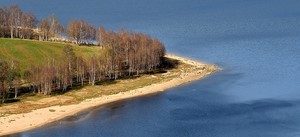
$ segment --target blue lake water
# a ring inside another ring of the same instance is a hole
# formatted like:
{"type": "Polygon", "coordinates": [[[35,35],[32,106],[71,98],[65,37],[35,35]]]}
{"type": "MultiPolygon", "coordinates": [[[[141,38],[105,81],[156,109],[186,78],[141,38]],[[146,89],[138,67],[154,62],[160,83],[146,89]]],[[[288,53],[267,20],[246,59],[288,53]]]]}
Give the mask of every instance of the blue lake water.
{"type": "Polygon", "coordinates": [[[73,0],[64,1],[58,0],[45,1],[37,0],[0,0],[0,6],[16,3],[24,10],[34,13],[39,19],[47,16],[51,13],[56,13],[61,22],[67,24],[68,20],[82,18],[95,25],[101,24],[107,28],[115,30],[124,27],[130,30],[149,33],[164,42],[168,52],[213,64],[220,66],[223,70],[218,72],[207,78],[170,89],[166,92],[139,98],[108,104],[33,130],[10,136],[34,136],[38,137],[45,136],[107,136],[150,137],[157,136],[172,137],[176,136],[189,137],[215,137],[219,136],[226,137],[293,137],[300,136],[300,7],[300,0],[177,0],[91,0],[87,1],[73,0]]]}

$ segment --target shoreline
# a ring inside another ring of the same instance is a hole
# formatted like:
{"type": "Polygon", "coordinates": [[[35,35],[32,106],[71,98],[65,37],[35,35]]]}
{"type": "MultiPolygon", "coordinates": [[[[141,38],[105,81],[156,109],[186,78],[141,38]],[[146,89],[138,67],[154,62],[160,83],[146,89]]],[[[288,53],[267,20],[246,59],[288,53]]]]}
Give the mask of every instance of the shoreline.
{"type": "Polygon", "coordinates": [[[66,117],[74,115],[80,112],[91,108],[110,103],[136,97],[162,92],[167,89],[175,87],[189,82],[203,78],[215,71],[210,71],[206,67],[211,67],[215,69],[215,70],[219,70],[219,68],[213,65],[208,64],[191,60],[186,58],[181,57],[171,54],[169,54],[164,57],[178,60],[184,63],[192,65],[198,68],[205,68],[200,71],[194,71],[190,73],[184,73],[178,77],[168,81],[154,84],[136,89],[123,92],[117,94],[109,95],[104,96],[85,100],[77,104],[58,106],[53,106],[34,110],[28,113],[14,114],[8,116],[0,117],[0,136],[12,134],[21,132],[29,130],[57,121],[66,117]]]}

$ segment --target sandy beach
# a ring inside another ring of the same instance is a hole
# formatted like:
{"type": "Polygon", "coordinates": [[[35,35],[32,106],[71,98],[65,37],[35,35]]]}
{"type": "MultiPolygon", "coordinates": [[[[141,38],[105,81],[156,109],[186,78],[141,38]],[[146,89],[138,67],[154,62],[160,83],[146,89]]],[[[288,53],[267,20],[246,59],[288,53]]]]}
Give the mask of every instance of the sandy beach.
{"type": "Polygon", "coordinates": [[[55,106],[34,110],[32,112],[19,114],[13,114],[8,116],[0,117],[0,135],[4,135],[11,134],[28,130],[50,123],[75,114],[81,111],[94,107],[108,103],[125,99],[161,92],[167,89],[195,80],[202,78],[213,72],[207,68],[212,67],[216,68],[217,67],[207,64],[180,57],[173,55],[166,55],[166,57],[182,61],[183,62],[194,66],[198,68],[203,68],[203,69],[195,71],[191,73],[184,73],[179,77],[173,79],[169,81],[160,83],[154,84],[133,90],[123,92],[116,94],[99,97],[97,98],[87,99],[78,104],[61,106],[55,106]]]}

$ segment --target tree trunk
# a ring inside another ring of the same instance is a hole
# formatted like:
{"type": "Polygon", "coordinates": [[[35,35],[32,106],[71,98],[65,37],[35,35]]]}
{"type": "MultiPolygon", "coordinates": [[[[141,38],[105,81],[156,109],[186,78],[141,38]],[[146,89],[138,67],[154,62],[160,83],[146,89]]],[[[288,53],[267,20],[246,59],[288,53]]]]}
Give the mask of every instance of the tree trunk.
{"type": "Polygon", "coordinates": [[[15,97],[13,98],[17,98],[18,94],[19,87],[19,83],[18,81],[15,85],[15,97]]]}
{"type": "Polygon", "coordinates": [[[15,38],[14,37],[13,31],[13,27],[11,25],[10,31],[11,35],[11,39],[15,38]]]}

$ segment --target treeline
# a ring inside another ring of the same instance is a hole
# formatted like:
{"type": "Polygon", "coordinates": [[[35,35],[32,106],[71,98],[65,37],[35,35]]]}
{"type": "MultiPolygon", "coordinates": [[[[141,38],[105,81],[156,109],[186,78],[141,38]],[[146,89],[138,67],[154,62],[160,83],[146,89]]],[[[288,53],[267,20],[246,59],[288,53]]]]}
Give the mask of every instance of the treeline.
{"type": "Polygon", "coordinates": [[[63,36],[64,32],[64,28],[63,25],[59,24],[58,20],[54,14],[51,14],[47,19],[43,19],[39,22],[35,16],[31,13],[25,12],[21,10],[18,6],[14,4],[7,8],[7,7],[0,8],[0,37],[9,38],[31,39],[42,40],[52,40],[49,38],[55,39],[55,38],[63,36]]]}
{"type": "Polygon", "coordinates": [[[85,84],[94,85],[98,82],[105,80],[114,80],[122,77],[126,77],[146,73],[155,72],[160,65],[165,53],[164,45],[156,39],[154,39],[147,35],[140,33],[130,33],[123,30],[116,32],[103,30],[105,29],[100,27],[98,38],[101,39],[101,54],[90,56],[84,58],[75,54],[71,45],[66,45],[63,49],[63,58],[57,60],[53,59],[49,59],[45,62],[41,64],[34,64],[24,71],[22,77],[17,63],[10,61],[0,60],[0,84],[1,100],[2,104],[9,96],[9,93],[14,93],[14,97],[16,98],[19,92],[20,85],[26,85],[30,91],[41,94],[48,95],[55,91],[66,91],[69,87],[76,86],[84,86],[85,84]],[[21,79],[25,82],[26,83],[21,83],[21,79]]]}
{"type": "Polygon", "coordinates": [[[5,8],[0,8],[0,37],[20,38],[25,39],[32,39],[34,34],[34,29],[36,28],[36,24],[37,22],[36,18],[33,14],[24,12],[16,5],[12,5],[8,8],[4,7],[5,8]]]}
{"type": "Polygon", "coordinates": [[[149,36],[141,33],[132,33],[126,32],[123,28],[119,32],[107,31],[102,27],[99,28],[98,38],[100,42],[100,46],[104,48],[108,51],[109,55],[106,57],[108,65],[108,70],[115,76],[110,76],[117,79],[119,70],[126,70],[130,76],[133,73],[139,74],[140,72],[147,71],[152,71],[156,69],[165,53],[165,49],[163,44],[157,39],[153,39],[149,36]]]}
{"type": "Polygon", "coordinates": [[[22,11],[18,6],[14,4],[9,7],[0,7],[0,38],[13,38],[28,39],[32,39],[46,41],[58,41],[73,42],[77,44],[95,44],[96,32],[96,28],[91,25],[83,20],[74,20],[70,21],[68,25],[65,26],[59,22],[55,14],[51,14],[48,18],[42,19],[39,22],[33,14],[22,11]]]}

